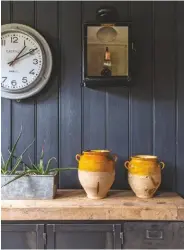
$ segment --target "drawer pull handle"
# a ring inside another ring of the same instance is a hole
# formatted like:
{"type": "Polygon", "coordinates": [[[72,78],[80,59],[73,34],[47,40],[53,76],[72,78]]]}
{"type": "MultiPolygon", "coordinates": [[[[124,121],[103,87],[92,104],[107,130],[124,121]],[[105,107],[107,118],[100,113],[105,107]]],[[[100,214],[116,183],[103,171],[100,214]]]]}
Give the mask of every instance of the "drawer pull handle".
{"type": "Polygon", "coordinates": [[[163,232],[161,229],[160,231],[154,230],[146,230],[146,239],[159,239],[159,240],[164,238],[163,236],[163,232]]]}

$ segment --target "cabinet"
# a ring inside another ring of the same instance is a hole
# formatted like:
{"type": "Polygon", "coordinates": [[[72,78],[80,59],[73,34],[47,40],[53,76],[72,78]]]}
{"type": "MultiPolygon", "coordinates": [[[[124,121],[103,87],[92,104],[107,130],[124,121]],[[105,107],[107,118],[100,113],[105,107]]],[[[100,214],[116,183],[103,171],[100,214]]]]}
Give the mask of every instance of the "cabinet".
{"type": "Polygon", "coordinates": [[[42,224],[2,224],[1,227],[1,249],[44,249],[44,237],[43,239],[44,233],[44,225],[42,224]]]}
{"type": "Polygon", "coordinates": [[[124,225],[124,241],[123,248],[126,249],[174,249],[172,248],[179,249],[184,249],[184,222],[125,222],[124,225]]]}
{"type": "Polygon", "coordinates": [[[76,222],[61,223],[57,222],[52,224],[51,225],[49,221],[44,224],[21,224],[7,224],[4,221],[1,228],[1,249],[77,249],[151,249],[184,249],[184,222],[154,221],[147,222],[143,221],[123,221],[116,223],[100,222],[96,221],[92,223],[88,222],[82,223],[82,221],[76,222]]]}
{"type": "Polygon", "coordinates": [[[47,232],[48,236],[47,241],[47,249],[103,249],[121,249],[121,241],[120,237],[121,229],[121,225],[117,224],[48,224],[47,227],[47,232]]]}

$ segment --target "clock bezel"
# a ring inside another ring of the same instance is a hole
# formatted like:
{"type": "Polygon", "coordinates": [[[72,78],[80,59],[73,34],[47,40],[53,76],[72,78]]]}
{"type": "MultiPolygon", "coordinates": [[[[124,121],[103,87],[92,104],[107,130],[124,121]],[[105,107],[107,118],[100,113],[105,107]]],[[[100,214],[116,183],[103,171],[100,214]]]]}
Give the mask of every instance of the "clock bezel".
{"type": "Polygon", "coordinates": [[[35,80],[30,85],[18,90],[14,91],[6,89],[2,87],[1,88],[1,97],[9,99],[19,99],[17,100],[28,98],[36,94],[42,90],[47,83],[49,79],[51,74],[53,61],[52,60],[52,54],[49,46],[47,42],[43,36],[38,32],[34,29],[29,26],[21,24],[16,23],[13,23],[9,24],[5,24],[1,26],[1,35],[7,33],[12,32],[16,32],[23,33],[27,35],[33,39],[38,43],[40,47],[42,52],[43,62],[42,68],[39,74],[35,80]]]}

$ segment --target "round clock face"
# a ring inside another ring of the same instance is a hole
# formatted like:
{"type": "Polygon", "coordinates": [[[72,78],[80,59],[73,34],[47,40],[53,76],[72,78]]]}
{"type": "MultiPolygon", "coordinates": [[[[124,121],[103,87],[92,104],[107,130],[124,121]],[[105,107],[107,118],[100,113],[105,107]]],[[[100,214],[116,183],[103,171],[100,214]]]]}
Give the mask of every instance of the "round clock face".
{"type": "Polygon", "coordinates": [[[36,31],[29,27],[24,25],[14,24],[9,24],[4,26],[1,36],[1,90],[2,96],[7,98],[14,99],[22,99],[31,96],[35,94],[42,89],[48,80],[51,72],[52,64],[52,59],[50,50],[44,38],[36,31]]]}
{"type": "Polygon", "coordinates": [[[34,83],[37,77],[39,77],[41,70],[43,66],[43,56],[41,48],[37,41],[32,37],[20,32],[9,32],[2,35],[1,40],[1,49],[2,47],[1,54],[2,58],[1,67],[2,72],[1,77],[2,78],[1,85],[4,88],[14,91],[20,90],[34,83]]]}

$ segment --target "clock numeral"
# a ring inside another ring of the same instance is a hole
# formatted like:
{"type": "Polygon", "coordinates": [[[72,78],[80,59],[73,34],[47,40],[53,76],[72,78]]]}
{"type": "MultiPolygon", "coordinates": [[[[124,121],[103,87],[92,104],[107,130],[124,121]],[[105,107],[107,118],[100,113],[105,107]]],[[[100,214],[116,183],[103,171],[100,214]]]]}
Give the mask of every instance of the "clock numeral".
{"type": "Polygon", "coordinates": [[[28,82],[27,77],[23,77],[22,80],[23,83],[27,83],[28,82]]]}
{"type": "Polygon", "coordinates": [[[33,64],[36,64],[34,65],[38,64],[38,59],[33,59],[33,64]]]}
{"type": "Polygon", "coordinates": [[[30,74],[34,75],[35,73],[33,68],[29,73],[30,74]]]}
{"type": "Polygon", "coordinates": [[[6,40],[1,39],[1,46],[5,46],[6,42],[6,40]]]}
{"type": "Polygon", "coordinates": [[[12,86],[16,86],[17,84],[16,80],[12,80],[11,83],[12,86]]]}
{"type": "Polygon", "coordinates": [[[0,83],[3,84],[7,79],[7,77],[2,77],[3,81],[0,83]]]}
{"type": "Polygon", "coordinates": [[[11,38],[11,43],[18,43],[18,37],[14,37],[16,36],[12,37],[11,38]]]}

